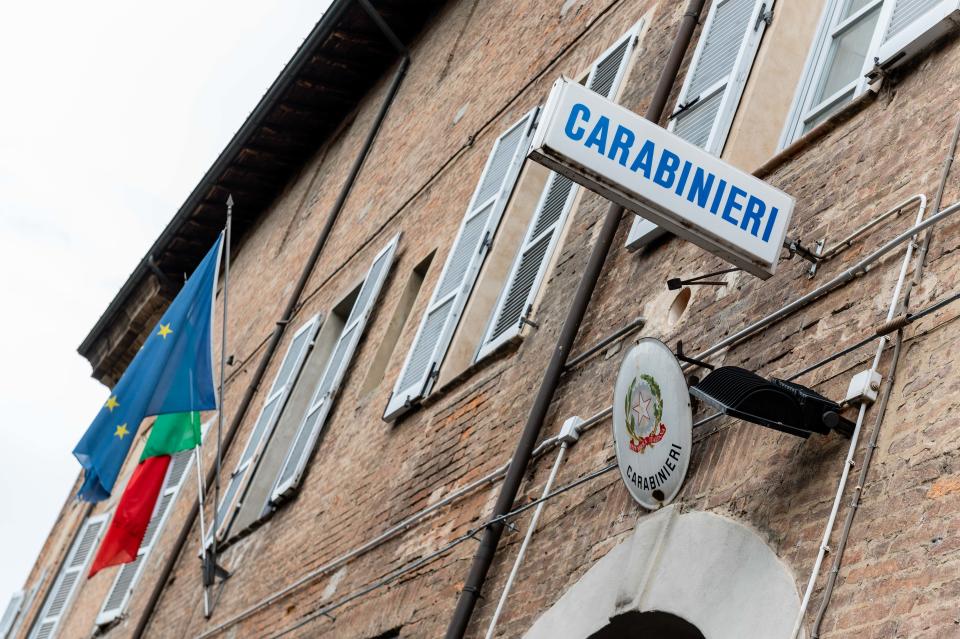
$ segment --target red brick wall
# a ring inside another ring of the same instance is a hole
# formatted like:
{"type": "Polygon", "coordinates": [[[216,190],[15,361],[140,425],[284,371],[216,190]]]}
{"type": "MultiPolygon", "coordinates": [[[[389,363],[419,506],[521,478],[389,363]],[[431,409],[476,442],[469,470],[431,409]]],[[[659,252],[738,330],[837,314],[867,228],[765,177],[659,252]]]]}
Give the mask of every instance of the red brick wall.
{"type": "MultiPolygon", "coordinates": [[[[232,572],[210,621],[202,618],[195,528],[151,620],[149,637],[194,637],[508,461],[607,204],[595,194],[584,195],[536,315],[540,326],[515,349],[489,361],[394,426],[381,422],[381,414],[494,137],[544,96],[558,73],[576,74],[651,7],[656,9],[621,102],[641,113],[649,99],[685,3],[632,0],[576,2],[562,18],[556,2],[451,2],[412,48],[413,65],[311,279],[294,324],[329,308],[358,283],[377,250],[397,231],[404,231],[400,251],[322,438],[297,497],[258,530],[225,551],[222,561],[232,572]],[[379,388],[363,396],[359,389],[411,269],[436,248],[436,257],[379,388]]],[[[908,328],[900,369],[823,637],[955,637],[960,564],[956,535],[960,522],[956,413],[960,398],[952,345],[960,333],[952,306],[908,328]]],[[[933,195],[956,112],[960,45],[949,39],[843,125],[776,168],[766,179],[798,198],[791,234],[811,243],[822,237],[834,240],[912,193],[933,195]]],[[[679,498],[686,508],[712,510],[751,525],[796,572],[799,592],[806,584],[846,453],[847,440],[835,435],[801,440],[735,420],[719,420],[697,431],[688,478],[679,498]]],[[[666,279],[723,268],[722,261],[674,238],[635,255],[622,249],[630,219],[624,220],[582,328],[575,353],[639,315],[649,320],[642,332],[697,352],[819,285],[907,226],[910,210],[875,231],[808,280],[805,261],[786,261],[767,283],[739,273],[727,287],[696,287],[688,309],[677,324],[668,323],[666,279]]],[[[228,348],[237,360],[224,402],[235,407],[386,88],[386,78],[339,138],[317,154],[251,233],[234,258],[228,348]]],[[[629,532],[643,511],[630,500],[616,473],[608,473],[549,502],[499,627],[499,637],[520,636],[567,588],[629,532]]],[[[783,377],[872,332],[883,320],[902,254],[896,251],[868,274],[712,359],[783,377]]],[[[497,482],[460,499],[397,537],[224,631],[226,637],[268,637],[454,539],[483,521],[499,489],[497,482]]],[[[367,638],[402,625],[401,637],[438,637],[446,628],[476,544],[471,540],[410,574],[288,635],[367,638]]],[[[588,416],[609,405],[621,350],[617,344],[565,376],[542,434],[553,434],[568,415],[588,416]]],[[[911,300],[915,309],[957,288],[957,224],[938,227],[924,278],[911,300]]],[[[129,618],[108,633],[112,638],[129,636],[197,490],[188,482],[131,603],[129,618]]],[[[561,486],[614,460],[608,422],[589,430],[569,453],[557,481],[561,486]]],[[[482,637],[522,535],[506,533],[469,633],[482,637]]],[[[851,375],[869,366],[872,344],[799,380],[839,400],[851,375]]],[[[61,637],[86,637],[114,573],[106,572],[84,586],[61,637]]],[[[539,496],[554,455],[532,464],[519,503],[539,496]]],[[[263,398],[262,388],[223,464],[232,470],[263,398]]],[[[944,203],[958,198],[957,178],[949,179],[944,203]]],[[[265,376],[268,384],[280,362],[275,356],[265,376]]],[[[869,410],[865,430],[872,428],[875,410],[869,410]]],[[[516,522],[525,531],[529,514],[516,522]]]]}

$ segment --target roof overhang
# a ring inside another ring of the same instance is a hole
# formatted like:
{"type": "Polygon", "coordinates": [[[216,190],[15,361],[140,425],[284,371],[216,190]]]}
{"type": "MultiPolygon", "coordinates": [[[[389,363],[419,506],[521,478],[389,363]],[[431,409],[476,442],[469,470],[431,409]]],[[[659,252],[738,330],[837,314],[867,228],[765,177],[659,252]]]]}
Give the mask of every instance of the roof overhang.
{"type": "MultiPolygon", "coordinates": [[[[93,365],[93,377],[111,386],[127,366],[146,334],[181,287],[184,274],[193,271],[225,224],[226,198],[231,193],[237,203],[233,212],[233,234],[239,240],[267,210],[292,177],[357,108],[363,98],[398,59],[397,42],[391,42],[364,7],[366,0],[334,0],[307,38],[135,268],[77,350],[93,365]]],[[[416,35],[442,1],[370,0],[370,4],[403,45],[416,35]]]]}

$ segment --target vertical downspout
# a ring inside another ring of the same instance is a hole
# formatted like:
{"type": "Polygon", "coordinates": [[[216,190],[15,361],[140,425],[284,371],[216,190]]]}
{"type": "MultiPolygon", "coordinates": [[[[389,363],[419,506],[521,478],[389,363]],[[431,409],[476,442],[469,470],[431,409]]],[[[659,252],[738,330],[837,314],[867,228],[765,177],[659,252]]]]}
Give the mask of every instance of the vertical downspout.
{"type": "MultiPolygon", "coordinates": [[[[496,521],[485,528],[446,634],[446,639],[462,639],[467,629],[503,532],[504,524],[499,518],[510,511],[521,486],[534,448],[586,310],[624,212],[624,207],[611,203],[605,215],[601,232],[593,248],[538,390],[503,483],[491,516],[496,521]]],[[[699,19],[706,0],[690,0],[657,85],[652,101],[644,117],[655,123],[659,122],[699,19]]]]}
{"type": "MultiPolygon", "coordinates": [[[[280,319],[276,323],[265,351],[241,400],[223,440],[223,455],[229,450],[269,364],[280,343],[286,327],[292,320],[300,298],[365,160],[410,65],[409,51],[403,45],[367,0],[357,0],[402,57],[387,93],[370,129],[308,258],[280,319]]],[[[199,504],[195,502],[187,516],[170,553],[155,583],[145,608],[132,635],[133,639],[141,639],[168,580],[186,543],[199,512],[199,504]]],[[[212,468],[206,475],[206,486],[213,484],[216,468],[212,468]]]]}

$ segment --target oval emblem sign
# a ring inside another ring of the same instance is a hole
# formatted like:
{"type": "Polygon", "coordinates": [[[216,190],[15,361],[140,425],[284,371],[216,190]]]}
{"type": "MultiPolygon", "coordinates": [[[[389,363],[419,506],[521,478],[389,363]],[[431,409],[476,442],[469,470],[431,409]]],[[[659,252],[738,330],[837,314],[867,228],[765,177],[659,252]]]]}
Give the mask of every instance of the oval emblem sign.
{"type": "Polygon", "coordinates": [[[614,393],[613,416],[614,439],[620,473],[634,499],[645,508],[655,510],[671,502],[679,491],[688,468],[692,436],[692,413],[688,388],[679,363],[669,348],[657,339],[643,338],[624,357],[618,376],[614,393]]]}

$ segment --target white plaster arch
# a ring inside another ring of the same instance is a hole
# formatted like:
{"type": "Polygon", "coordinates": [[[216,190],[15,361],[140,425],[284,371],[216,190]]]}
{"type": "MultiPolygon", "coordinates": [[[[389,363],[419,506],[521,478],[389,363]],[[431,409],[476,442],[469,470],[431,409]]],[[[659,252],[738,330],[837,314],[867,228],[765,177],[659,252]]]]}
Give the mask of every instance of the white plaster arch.
{"type": "Polygon", "coordinates": [[[606,627],[612,618],[632,612],[667,612],[690,622],[708,639],[788,639],[800,604],[794,576],[762,538],[744,525],[716,514],[698,511],[683,513],[674,505],[641,518],[631,538],[617,546],[590,568],[524,635],[524,639],[586,639],[606,627]]]}

